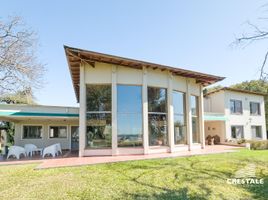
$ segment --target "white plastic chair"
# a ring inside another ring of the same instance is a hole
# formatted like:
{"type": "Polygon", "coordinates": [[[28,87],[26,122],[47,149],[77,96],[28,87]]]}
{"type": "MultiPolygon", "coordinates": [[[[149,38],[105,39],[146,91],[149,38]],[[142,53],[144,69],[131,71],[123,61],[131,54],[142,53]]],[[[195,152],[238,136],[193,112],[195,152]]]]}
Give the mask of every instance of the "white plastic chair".
{"type": "Polygon", "coordinates": [[[32,144],[25,144],[24,146],[26,153],[26,155],[32,157],[34,151],[36,151],[38,149],[36,145],[32,144]]]}
{"type": "Polygon", "coordinates": [[[56,143],[55,145],[56,147],[56,151],[57,151],[56,155],[61,154],[62,154],[62,151],[60,143],[56,143]]]}
{"type": "Polygon", "coordinates": [[[44,158],[46,154],[51,155],[52,155],[53,159],[57,154],[57,148],[55,144],[48,146],[44,148],[42,156],[44,158]]]}
{"type": "Polygon", "coordinates": [[[21,154],[23,154],[26,158],[26,152],[24,148],[19,146],[12,146],[10,147],[9,148],[8,154],[7,156],[7,160],[10,156],[14,156],[18,159],[19,159],[21,154]]]}

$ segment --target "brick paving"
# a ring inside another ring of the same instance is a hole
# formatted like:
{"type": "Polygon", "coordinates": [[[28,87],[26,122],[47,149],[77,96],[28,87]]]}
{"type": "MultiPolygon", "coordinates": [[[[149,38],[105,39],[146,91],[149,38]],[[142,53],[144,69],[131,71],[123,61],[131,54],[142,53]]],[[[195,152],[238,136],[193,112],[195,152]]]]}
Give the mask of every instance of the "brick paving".
{"type": "Polygon", "coordinates": [[[41,163],[35,169],[41,169],[61,167],[79,166],[96,164],[105,163],[121,162],[125,161],[138,160],[152,159],[163,158],[182,157],[198,155],[217,154],[221,153],[234,152],[242,147],[238,147],[223,145],[215,145],[213,146],[208,146],[204,149],[197,149],[190,151],[184,151],[172,153],[162,153],[146,155],[134,155],[102,156],[82,157],[78,157],[77,154],[73,154],[68,152],[66,152],[61,156],[54,158],[51,157],[43,159],[39,157],[35,157],[30,159],[24,158],[20,160],[10,160],[0,161],[0,165],[28,164],[33,163],[41,163]]]}

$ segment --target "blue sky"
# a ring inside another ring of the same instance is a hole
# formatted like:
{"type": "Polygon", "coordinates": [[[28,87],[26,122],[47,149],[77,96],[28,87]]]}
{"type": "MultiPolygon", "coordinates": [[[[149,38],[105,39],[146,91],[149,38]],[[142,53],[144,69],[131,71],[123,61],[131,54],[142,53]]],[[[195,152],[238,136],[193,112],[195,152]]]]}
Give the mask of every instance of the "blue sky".
{"type": "Polygon", "coordinates": [[[63,44],[76,47],[111,54],[159,63],[227,77],[221,84],[228,85],[247,80],[258,78],[258,70],[268,46],[265,41],[250,45],[246,48],[231,47],[230,45],[236,37],[251,30],[246,24],[248,20],[261,26],[266,24],[258,18],[267,16],[267,8],[260,7],[267,2],[263,0],[226,0],[222,1],[208,0],[176,0],[172,1],[156,0],[116,0],[112,1],[104,0],[93,1],[79,0],[73,1],[61,0],[33,1],[9,0],[1,3],[0,12],[1,19],[5,19],[8,15],[18,15],[23,17],[27,25],[38,32],[40,45],[39,50],[39,59],[46,64],[47,70],[45,77],[46,83],[43,88],[35,92],[39,104],[73,106],[77,105],[63,48],[63,44]]]}

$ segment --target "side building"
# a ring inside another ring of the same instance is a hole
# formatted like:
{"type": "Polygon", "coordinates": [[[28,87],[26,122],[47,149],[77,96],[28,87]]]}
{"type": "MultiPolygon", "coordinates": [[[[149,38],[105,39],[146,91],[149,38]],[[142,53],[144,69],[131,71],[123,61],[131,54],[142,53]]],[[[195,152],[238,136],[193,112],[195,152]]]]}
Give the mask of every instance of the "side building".
{"type": "Polygon", "coordinates": [[[242,139],[253,140],[267,140],[265,113],[265,107],[264,96],[268,94],[266,94],[224,87],[220,89],[210,92],[204,95],[205,128],[205,132],[206,138],[209,134],[211,136],[218,135],[222,142],[229,140],[238,140],[242,139]]]}

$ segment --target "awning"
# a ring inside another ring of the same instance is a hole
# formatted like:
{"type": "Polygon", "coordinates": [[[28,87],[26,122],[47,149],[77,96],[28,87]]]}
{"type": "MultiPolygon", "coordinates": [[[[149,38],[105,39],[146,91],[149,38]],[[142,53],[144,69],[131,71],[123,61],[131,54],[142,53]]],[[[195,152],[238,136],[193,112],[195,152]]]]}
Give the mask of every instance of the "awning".
{"type": "Polygon", "coordinates": [[[228,119],[224,114],[218,113],[204,113],[204,121],[227,121],[228,119]]]}

